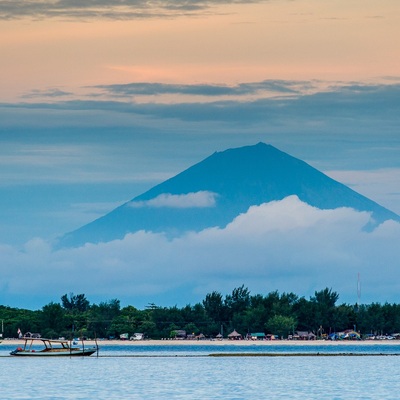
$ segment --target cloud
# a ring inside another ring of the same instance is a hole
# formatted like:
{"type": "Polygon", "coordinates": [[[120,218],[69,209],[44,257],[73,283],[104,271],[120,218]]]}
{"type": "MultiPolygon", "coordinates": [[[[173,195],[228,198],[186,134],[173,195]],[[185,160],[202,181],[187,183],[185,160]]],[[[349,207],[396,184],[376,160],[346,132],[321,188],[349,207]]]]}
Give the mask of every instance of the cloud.
{"type": "Polygon", "coordinates": [[[315,88],[315,84],[311,82],[276,80],[266,80],[259,82],[243,83],[233,86],[218,84],[194,84],[196,85],[182,84],[146,83],[145,82],[124,84],[106,85],[101,85],[95,86],[92,88],[102,89],[107,93],[119,96],[132,96],[149,95],[154,96],[168,94],[173,94],[214,97],[223,96],[243,96],[255,94],[262,92],[270,92],[282,94],[296,94],[305,89],[315,88]]]}
{"type": "Polygon", "coordinates": [[[397,301],[400,288],[398,271],[400,224],[393,221],[387,221],[371,232],[364,232],[363,227],[370,218],[369,214],[345,208],[333,210],[320,210],[303,203],[294,195],[283,200],[252,207],[246,213],[239,216],[224,229],[210,228],[198,233],[191,232],[171,240],[164,235],[141,231],[126,235],[124,239],[95,245],[89,244],[79,248],[54,251],[43,240],[35,239],[27,243],[21,251],[7,245],[0,247],[3,298],[23,298],[28,305],[46,288],[48,301],[56,300],[66,292],[85,293],[89,299],[119,298],[140,308],[152,300],[162,305],[172,305],[178,301],[181,305],[201,300],[211,289],[227,293],[234,287],[243,283],[254,293],[267,293],[273,290],[290,291],[307,296],[324,287],[331,287],[340,293],[342,301],[356,302],[356,276],[360,272],[363,288],[362,301],[397,301]],[[23,271],[29,274],[29,279],[23,279],[23,271]]]}
{"type": "Polygon", "coordinates": [[[107,19],[124,20],[163,17],[172,17],[184,15],[191,15],[204,12],[214,6],[225,4],[238,4],[255,3],[251,0],[156,0],[149,2],[145,0],[99,0],[83,1],[61,0],[0,0],[0,19],[8,20],[21,18],[46,19],[51,18],[64,19],[66,18],[75,20],[80,19],[107,19]]]}
{"type": "Polygon", "coordinates": [[[30,99],[41,98],[57,98],[74,95],[73,94],[72,92],[67,92],[57,88],[49,88],[51,89],[42,90],[36,89],[22,96],[22,98],[30,99]]]}
{"type": "Polygon", "coordinates": [[[184,194],[177,194],[163,193],[152,199],[144,201],[131,201],[129,204],[130,207],[137,208],[146,207],[153,208],[160,208],[164,207],[171,208],[203,208],[214,207],[216,203],[216,198],[218,194],[206,191],[199,191],[199,192],[184,194]]]}
{"type": "Polygon", "coordinates": [[[127,114],[132,118],[166,119],[187,122],[221,122],[232,125],[255,126],[259,124],[270,126],[286,126],[291,123],[298,129],[300,123],[309,130],[322,129],[331,125],[337,128],[339,124],[351,132],[356,125],[359,129],[369,128],[372,121],[380,125],[384,124],[392,129],[396,128],[400,117],[400,105],[397,100],[400,94],[400,84],[376,85],[357,84],[347,85],[332,85],[327,88],[318,88],[314,82],[265,81],[257,83],[246,83],[233,87],[206,85],[180,85],[140,84],[101,86],[111,93],[125,95],[132,93],[156,96],[151,101],[141,102],[121,98],[117,101],[110,99],[91,99],[30,103],[0,104],[5,109],[76,111],[98,111],[123,114],[127,114]],[[188,94],[206,96],[206,100],[201,99],[188,101],[184,100],[166,103],[156,101],[158,94],[188,94]],[[267,90],[274,90],[282,95],[270,97],[267,90]],[[246,98],[247,95],[259,93],[256,98],[246,98]],[[230,98],[223,97],[229,94],[237,96],[230,98]]]}

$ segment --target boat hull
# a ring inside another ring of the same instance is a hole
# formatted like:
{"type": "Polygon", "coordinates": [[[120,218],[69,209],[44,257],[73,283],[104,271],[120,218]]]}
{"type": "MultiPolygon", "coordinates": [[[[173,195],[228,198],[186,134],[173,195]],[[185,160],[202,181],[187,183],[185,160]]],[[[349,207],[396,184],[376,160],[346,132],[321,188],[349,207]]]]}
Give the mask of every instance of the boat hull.
{"type": "Polygon", "coordinates": [[[83,356],[89,356],[98,351],[97,342],[96,343],[96,347],[91,346],[87,347],[82,342],[82,346],[78,347],[72,345],[68,340],[62,339],[54,339],[40,338],[24,337],[24,345],[11,352],[9,355],[23,357],[60,357],[83,356]]]}
{"type": "Polygon", "coordinates": [[[95,353],[98,350],[95,348],[89,348],[91,349],[80,350],[76,350],[68,351],[70,350],[62,351],[14,351],[9,354],[13,356],[26,357],[60,357],[83,356],[89,356],[95,353]]]}

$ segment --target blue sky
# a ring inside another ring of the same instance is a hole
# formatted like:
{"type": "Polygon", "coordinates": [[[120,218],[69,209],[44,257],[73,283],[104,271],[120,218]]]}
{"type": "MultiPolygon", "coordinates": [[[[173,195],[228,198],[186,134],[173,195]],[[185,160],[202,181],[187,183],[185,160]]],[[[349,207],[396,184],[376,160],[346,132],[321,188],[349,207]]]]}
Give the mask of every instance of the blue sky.
{"type": "MultiPolygon", "coordinates": [[[[116,297],[140,307],[154,301],[169,305],[179,302],[194,303],[210,291],[230,292],[235,285],[247,284],[252,292],[293,291],[306,296],[328,285],[339,292],[343,301],[354,302],[357,272],[362,273],[364,301],[396,301],[399,285],[396,281],[399,229],[390,223],[367,237],[360,227],[367,216],[352,212],[329,215],[311,210],[292,199],[287,205],[296,223],[299,213],[310,216],[309,221],[265,252],[262,242],[278,236],[277,231],[259,232],[251,213],[240,223],[254,239],[234,257],[228,257],[234,268],[221,255],[234,254],[237,241],[245,242],[235,222],[230,229],[191,236],[173,242],[152,233],[132,235],[122,242],[64,251],[51,250],[52,239],[79,227],[217,151],[263,141],[303,160],[400,215],[400,77],[397,72],[400,53],[395,39],[399,33],[399,4],[395,1],[339,1],[326,4],[313,0],[246,2],[153,2],[153,8],[141,1],[52,2],[21,1],[0,3],[0,48],[4,56],[0,72],[5,79],[0,84],[0,236],[1,270],[0,304],[37,308],[69,292],[84,293],[93,301],[116,297]],[[297,245],[295,255],[282,257],[272,250],[290,246],[309,231],[315,232],[304,245],[314,256],[311,260],[297,245]],[[198,276],[190,276],[182,269],[203,266],[198,276]],[[340,239],[352,232],[352,247],[340,239]],[[23,283],[19,278],[33,272],[36,277],[23,283]],[[211,262],[199,254],[216,254],[211,262]],[[76,274],[83,278],[79,285],[73,284],[76,274]],[[251,277],[242,271],[253,265],[251,277]],[[220,249],[211,248],[214,238],[220,249]],[[312,252],[314,239],[319,245],[312,252]]],[[[280,212],[278,203],[271,209],[256,210],[265,218],[280,212]]],[[[271,224],[279,231],[279,220],[271,224]]]]}

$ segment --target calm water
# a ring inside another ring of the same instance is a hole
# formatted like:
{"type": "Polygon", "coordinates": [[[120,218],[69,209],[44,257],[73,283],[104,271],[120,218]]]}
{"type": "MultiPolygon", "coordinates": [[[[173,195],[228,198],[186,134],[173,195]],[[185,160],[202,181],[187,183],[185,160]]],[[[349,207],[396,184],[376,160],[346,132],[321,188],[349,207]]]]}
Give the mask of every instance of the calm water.
{"type": "Polygon", "coordinates": [[[47,359],[32,359],[7,357],[8,352],[15,347],[0,344],[0,399],[155,399],[159,398],[186,399],[320,399],[400,399],[400,381],[397,375],[400,357],[380,354],[400,354],[400,345],[372,346],[355,345],[351,346],[308,347],[284,346],[242,346],[156,346],[114,347],[103,345],[100,351],[100,357],[47,359]],[[348,355],[332,357],[305,355],[301,357],[207,357],[209,353],[239,352],[253,353],[261,352],[286,353],[298,353],[301,349],[303,353],[318,352],[377,354],[358,357],[348,355]]]}

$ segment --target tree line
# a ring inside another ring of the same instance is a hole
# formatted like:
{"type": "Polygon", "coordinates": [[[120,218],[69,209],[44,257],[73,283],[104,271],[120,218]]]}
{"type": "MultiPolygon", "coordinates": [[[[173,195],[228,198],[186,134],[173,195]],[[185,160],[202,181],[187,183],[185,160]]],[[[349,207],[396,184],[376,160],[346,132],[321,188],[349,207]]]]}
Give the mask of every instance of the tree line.
{"type": "Polygon", "coordinates": [[[171,337],[178,330],[184,330],[191,334],[197,335],[201,333],[207,337],[214,337],[220,333],[225,336],[234,329],[243,335],[258,332],[286,337],[296,331],[305,331],[314,333],[317,337],[352,328],[362,334],[390,334],[400,332],[400,305],[387,303],[357,304],[337,304],[339,297],[338,293],[328,288],[316,292],[308,299],[289,293],[271,292],[265,295],[259,294],[252,295],[248,289],[242,285],[225,296],[216,290],[207,294],[203,301],[193,305],[166,307],[150,304],[144,309],[140,310],[131,305],[122,308],[118,298],[92,305],[84,294],[64,294],[59,302],[52,302],[35,311],[4,306],[0,306],[0,322],[2,323],[3,337],[17,337],[17,331],[39,333],[42,337],[53,338],[63,337],[118,338],[122,334],[144,333],[146,337],[156,339],[171,337]]]}

